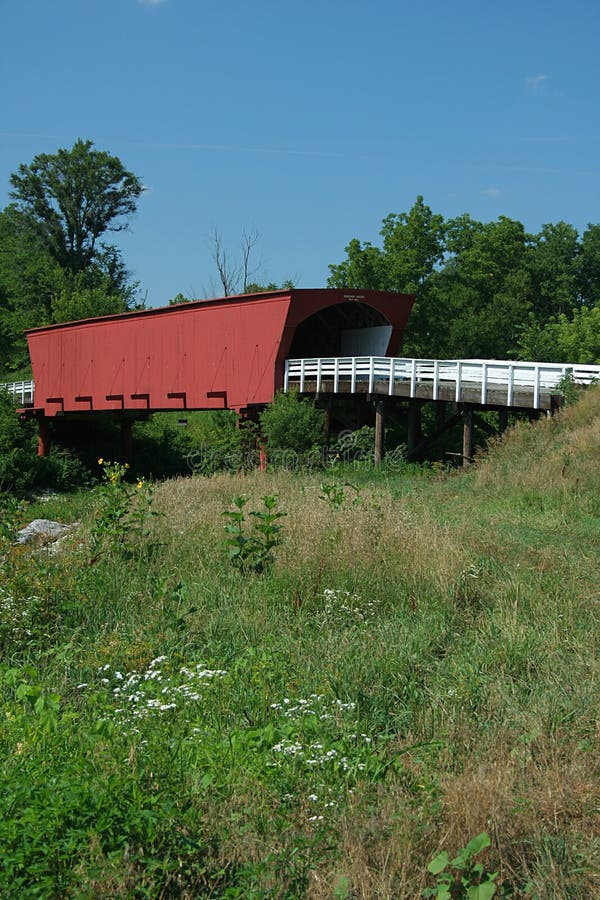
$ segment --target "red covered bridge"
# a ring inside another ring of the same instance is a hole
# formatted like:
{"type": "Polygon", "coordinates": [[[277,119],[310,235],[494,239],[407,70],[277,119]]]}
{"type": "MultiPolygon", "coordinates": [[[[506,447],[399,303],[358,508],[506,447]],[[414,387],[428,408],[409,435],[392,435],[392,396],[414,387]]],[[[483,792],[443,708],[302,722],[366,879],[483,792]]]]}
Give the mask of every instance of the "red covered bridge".
{"type": "Polygon", "coordinates": [[[50,436],[48,422],[55,416],[115,412],[127,422],[138,413],[172,410],[233,409],[244,414],[271,401],[283,382],[286,358],[354,356],[396,356],[414,300],[412,295],[370,291],[292,289],[231,297],[77,321],[34,329],[27,333],[35,383],[35,403],[32,411],[40,422],[40,453],[48,453],[50,436]]]}

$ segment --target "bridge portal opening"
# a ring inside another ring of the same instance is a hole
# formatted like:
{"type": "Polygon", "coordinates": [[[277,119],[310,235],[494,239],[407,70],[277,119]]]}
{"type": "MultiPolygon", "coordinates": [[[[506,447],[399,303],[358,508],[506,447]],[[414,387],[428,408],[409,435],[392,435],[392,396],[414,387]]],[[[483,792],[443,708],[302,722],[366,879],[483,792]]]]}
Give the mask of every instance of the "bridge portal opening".
{"type": "Polygon", "coordinates": [[[336,304],[325,308],[309,317],[297,326],[288,355],[290,359],[318,357],[370,356],[386,356],[392,332],[392,326],[388,320],[381,312],[366,304],[359,302],[336,304]]]}

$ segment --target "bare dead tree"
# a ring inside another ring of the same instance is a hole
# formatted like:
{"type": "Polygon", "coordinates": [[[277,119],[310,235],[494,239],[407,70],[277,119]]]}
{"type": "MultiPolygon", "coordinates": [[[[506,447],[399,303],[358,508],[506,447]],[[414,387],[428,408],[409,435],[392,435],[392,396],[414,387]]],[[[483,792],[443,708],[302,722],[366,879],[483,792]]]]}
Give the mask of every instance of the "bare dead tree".
{"type": "Polygon", "coordinates": [[[232,263],[228,259],[226,250],[223,245],[222,237],[218,229],[213,227],[210,237],[210,242],[212,246],[212,253],[222,286],[223,290],[223,296],[229,296],[237,291],[239,285],[241,272],[238,264],[232,263]]]}
{"type": "Polygon", "coordinates": [[[242,253],[243,290],[246,294],[248,284],[252,277],[256,275],[259,267],[257,266],[250,270],[250,258],[253,249],[258,242],[261,235],[255,227],[248,229],[244,226],[240,241],[242,253]]]}
{"type": "Polygon", "coordinates": [[[212,255],[223,290],[223,297],[238,293],[241,289],[245,293],[249,284],[258,271],[259,266],[251,266],[251,259],[252,253],[260,238],[260,234],[256,228],[243,228],[240,240],[241,260],[231,260],[224,245],[221,233],[215,225],[210,234],[209,241],[212,251],[212,255]]]}

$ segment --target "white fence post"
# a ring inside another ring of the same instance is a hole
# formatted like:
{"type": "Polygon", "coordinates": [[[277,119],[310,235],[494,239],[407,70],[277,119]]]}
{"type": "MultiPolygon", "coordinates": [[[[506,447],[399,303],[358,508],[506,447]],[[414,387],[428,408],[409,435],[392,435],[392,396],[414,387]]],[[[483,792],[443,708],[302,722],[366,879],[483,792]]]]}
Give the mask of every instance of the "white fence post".
{"type": "Polygon", "coordinates": [[[433,378],[433,383],[432,400],[438,400],[439,392],[439,361],[434,359],[433,378]]]}
{"type": "Polygon", "coordinates": [[[487,386],[488,370],[487,365],[484,361],[482,369],[481,394],[481,401],[482,405],[485,405],[487,398],[487,386]]]}
{"type": "Polygon", "coordinates": [[[540,404],[540,381],[541,371],[540,367],[536,365],[534,371],[534,396],[533,405],[535,409],[539,408],[540,404]]]}

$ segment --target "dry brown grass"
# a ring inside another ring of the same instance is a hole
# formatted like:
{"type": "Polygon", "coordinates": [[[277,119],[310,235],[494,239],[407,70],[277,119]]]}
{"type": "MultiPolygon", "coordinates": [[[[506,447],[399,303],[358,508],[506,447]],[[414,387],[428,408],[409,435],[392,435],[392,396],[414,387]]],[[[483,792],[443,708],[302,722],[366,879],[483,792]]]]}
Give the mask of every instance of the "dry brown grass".
{"type": "Polygon", "coordinates": [[[551,418],[546,418],[533,423],[519,423],[501,439],[492,441],[490,451],[482,456],[477,467],[477,486],[495,489],[536,489],[545,493],[550,487],[568,491],[577,483],[581,484],[600,477],[600,392],[600,386],[587,390],[576,405],[564,408],[551,418]]]}
{"type": "Polygon", "coordinates": [[[211,478],[178,479],[163,484],[157,493],[157,506],[165,515],[165,523],[175,545],[191,539],[213,546],[215,555],[223,548],[223,510],[232,508],[232,498],[239,494],[250,498],[248,510],[261,508],[262,495],[276,495],[279,499],[279,509],[287,514],[282,521],[285,539],[277,554],[276,570],[287,574],[290,580],[302,581],[308,572],[326,571],[330,574],[350,576],[353,571],[370,571],[383,581],[402,575],[403,581],[441,590],[458,579],[470,562],[470,552],[465,546],[461,535],[449,527],[444,527],[428,509],[392,497],[389,492],[376,488],[363,488],[357,505],[346,505],[337,511],[321,498],[321,476],[295,477],[284,471],[266,474],[252,473],[244,476],[218,475],[211,478]]]}
{"type": "Polygon", "coordinates": [[[424,864],[444,848],[452,857],[476,834],[487,830],[492,840],[492,847],[482,858],[490,870],[499,871],[498,883],[510,883],[518,896],[525,896],[524,887],[529,880],[531,887],[527,896],[560,900],[597,897],[600,889],[598,861],[587,860],[587,872],[577,871],[577,835],[600,835],[599,772],[574,746],[557,754],[556,749],[539,744],[520,755],[504,744],[496,747],[488,762],[468,762],[462,771],[444,775],[440,811],[425,822],[412,794],[398,785],[382,794],[376,806],[359,795],[353,798],[342,825],[340,858],[335,869],[318,869],[312,876],[309,896],[315,900],[327,899],[342,876],[352,884],[352,897],[415,900],[428,882],[424,864]],[[540,854],[540,848],[563,842],[566,834],[574,838],[561,861],[558,853],[540,854]]]}

